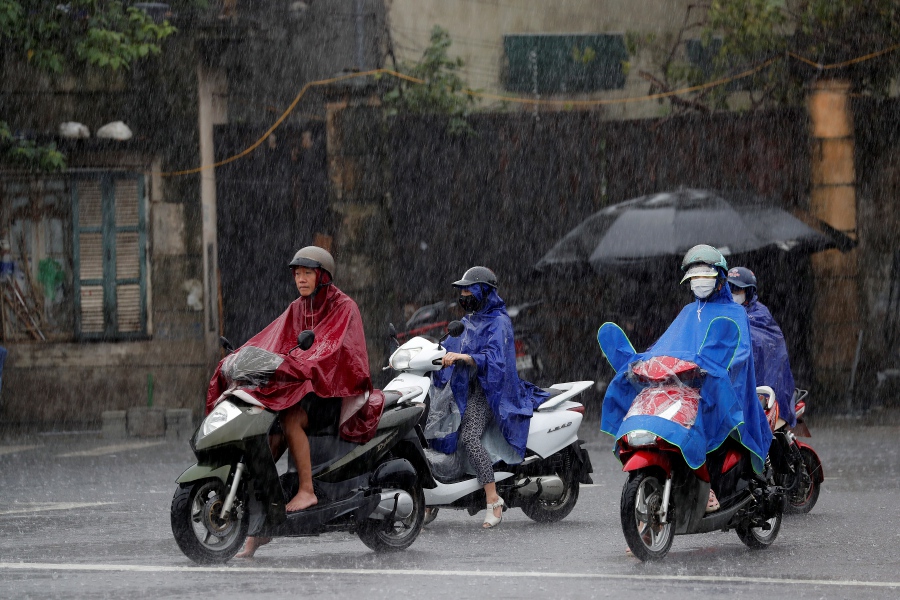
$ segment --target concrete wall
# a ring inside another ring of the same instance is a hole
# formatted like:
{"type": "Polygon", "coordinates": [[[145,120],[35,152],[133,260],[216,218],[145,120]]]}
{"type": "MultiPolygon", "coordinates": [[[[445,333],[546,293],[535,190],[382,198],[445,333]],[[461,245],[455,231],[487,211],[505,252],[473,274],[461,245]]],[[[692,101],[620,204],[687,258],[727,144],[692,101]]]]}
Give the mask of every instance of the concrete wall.
{"type": "MultiPolygon", "coordinates": [[[[503,36],[509,34],[625,33],[629,31],[662,35],[676,32],[684,20],[686,7],[694,2],[689,0],[540,0],[525,2],[514,2],[491,0],[386,0],[389,29],[395,54],[399,60],[418,61],[427,45],[433,25],[439,25],[450,32],[452,38],[451,55],[462,58],[465,64],[460,74],[473,89],[494,93],[505,93],[501,83],[504,55],[503,36]]],[[[565,99],[628,98],[647,94],[648,83],[637,74],[640,69],[650,69],[649,56],[641,56],[636,59],[630,70],[623,89],[581,95],[568,94],[565,99]]],[[[666,108],[653,101],[606,106],[601,109],[609,118],[624,119],[655,117],[666,108]]],[[[509,110],[533,110],[528,106],[510,105],[509,110]]]]}

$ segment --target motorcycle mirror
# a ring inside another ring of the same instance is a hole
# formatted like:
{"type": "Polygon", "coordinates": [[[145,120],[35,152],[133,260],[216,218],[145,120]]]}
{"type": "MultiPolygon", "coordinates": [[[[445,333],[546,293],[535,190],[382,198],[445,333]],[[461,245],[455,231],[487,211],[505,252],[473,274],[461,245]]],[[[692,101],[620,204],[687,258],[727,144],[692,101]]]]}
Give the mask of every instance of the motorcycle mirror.
{"type": "Polygon", "coordinates": [[[440,338],[438,342],[438,346],[440,347],[441,343],[447,339],[447,337],[459,337],[463,332],[465,328],[463,324],[460,321],[456,320],[449,323],[447,332],[440,338]]]}
{"type": "Polygon", "coordinates": [[[313,331],[309,330],[305,330],[298,334],[297,343],[297,347],[304,351],[308,350],[311,347],[315,340],[315,335],[313,331]]]}
{"type": "Polygon", "coordinates": [[[448,334],[452,337],[459,337],[463,333],[465,328],[463,324],[460,321],[456,320],[448,323],[448,334]]]}
{"type": "Polygon", "coordinates": [[[223,336],[219,338],[220,346],[229,353],[234,353],[234,348],[228,339],[223,336]]]}
{"type": "Polygon", "coordinates": [[[400,343],[397,337],[397,332],[395,327],[393,323],[389,323],[388,334],[389,332],[389,338],[395,342],[395,343],[399,348],[400,343]]]}

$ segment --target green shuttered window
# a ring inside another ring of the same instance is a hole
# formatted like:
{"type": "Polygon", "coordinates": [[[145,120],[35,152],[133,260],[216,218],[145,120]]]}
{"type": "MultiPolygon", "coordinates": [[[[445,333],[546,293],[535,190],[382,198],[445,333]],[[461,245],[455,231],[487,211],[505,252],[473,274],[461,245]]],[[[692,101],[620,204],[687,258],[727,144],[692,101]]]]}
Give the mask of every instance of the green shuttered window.
{"type": "Polygon", "coordinates": [[[512,91],[524,93],[580,93],[624,88],[625,76],[623,63],[629,59],[622,34],[535,34],[531,35],[504,35],[504,48],[507,60],[506,88],[512,91]]]}
{"type": "Polygon", "coordinates": [[[75,305],[76,337],[80,339],[124,339],[145,337],[147,333],[146,270],[146,236],[144,178],[132,173],[105,172],[77,175],[71,181],[74,230],[73,242],[75,271],[75,305]]]}

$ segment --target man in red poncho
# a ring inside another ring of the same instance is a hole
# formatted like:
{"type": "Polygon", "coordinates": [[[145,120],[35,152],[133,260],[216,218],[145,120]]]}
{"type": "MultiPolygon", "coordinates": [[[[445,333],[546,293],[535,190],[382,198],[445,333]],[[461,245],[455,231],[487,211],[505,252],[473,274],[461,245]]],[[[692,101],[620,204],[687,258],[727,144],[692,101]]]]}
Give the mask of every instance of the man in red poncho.
{"type": "MultiPolygon", "coordinates": [[[[290,264],[300,297],[292,303],[283,314],[245,344],[280,354],[286,354],[296,347],[298,333],[312,329],[316,340],[309,350],[291,352],[291,360],[284,360],[268,383],[251,391],[253,396],[269,409],[277,411],[291,452],[297,465],[300,491],[285,505],[288,512],[306,509],[318,503],[313,487],[309,440],[305,432],[310,422],[308,411],[331,399],[341,399],[339,427],[341,437],[349,441],[366,442],[373,437],[383,406],[383,394],[373,393],[361,317],[356,303],[332,284],[334,260],[326,250],[311,245],[298,251],[290,264]]],[[[227,386],[220,363],[211,381],[207,396],[207,413],[211,410],[227,386]]],[[[258,546],[268,542],[267,538],[251,538],[239,557],[251,557],[258,546]]]]}

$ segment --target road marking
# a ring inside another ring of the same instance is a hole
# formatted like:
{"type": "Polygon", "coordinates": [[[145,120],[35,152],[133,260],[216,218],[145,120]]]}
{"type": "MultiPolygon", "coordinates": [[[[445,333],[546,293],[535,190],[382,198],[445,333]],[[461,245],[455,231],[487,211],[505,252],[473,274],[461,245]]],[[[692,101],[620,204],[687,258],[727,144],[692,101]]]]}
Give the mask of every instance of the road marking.
{"type": "Polygon", "coordinates": [[[36,448],[41,447],[38,445],[24,445],[20,446],[0,446],[0,455],[11,454],[27,451],[36,448]]]}
{"type": "Polygon", "coordinates": [[[154,441],[150,442],[135,442],[115,445],[105,446],[88,450],[73,452],[59,455],[60,458],[75,457],[93,457],[125,451],[141,449],[164,444],[164,441],[154,441]]]}
{"type": "Polygon", "coordinates": [[[0,515],[4,515],[30,513],[59,510],[66,510],[115,504],[115,502],[89,502],[78,503],[68,502],[48,502],[44,503],[29,503],[21,505],[21,508],[5,510],[0,510],[0,515]]]}
{"type": "Polygon", "coordinates": [[[436,577],[442,576],[501,578],[575,579],[622,580],[644,582],[649,580],[675,582],[703,582],[715,584],[732,583],[786,585],[812,585],[866,588],[900,588],[900,582],[890,582],[846,580],[790,579],[784,578],[715,576],[581,573],[541,572],[455,571],[433,570],[330,569],[322,568],[258,567],[229,567],[167,566],[112,564],[35,563],[0,563],[0,570],[63,571],[168,573],[229,573],[239,575],[247,573],[331,575],[390,575],[436,577]]]}

